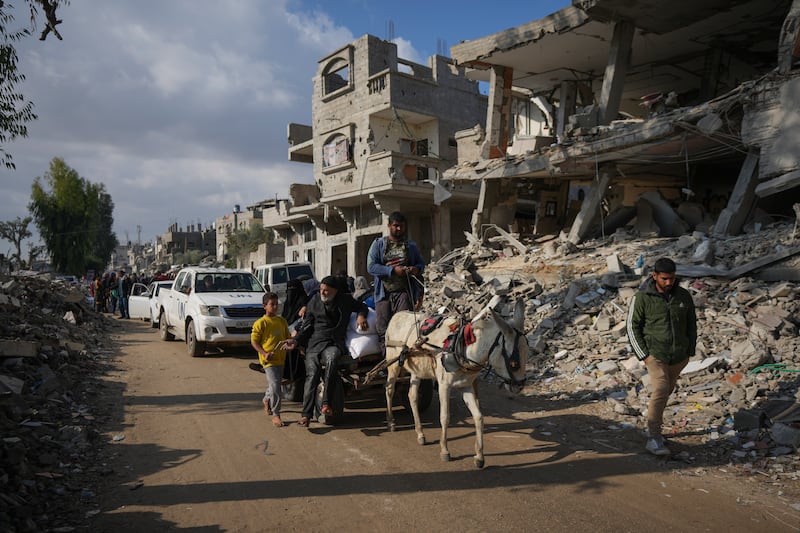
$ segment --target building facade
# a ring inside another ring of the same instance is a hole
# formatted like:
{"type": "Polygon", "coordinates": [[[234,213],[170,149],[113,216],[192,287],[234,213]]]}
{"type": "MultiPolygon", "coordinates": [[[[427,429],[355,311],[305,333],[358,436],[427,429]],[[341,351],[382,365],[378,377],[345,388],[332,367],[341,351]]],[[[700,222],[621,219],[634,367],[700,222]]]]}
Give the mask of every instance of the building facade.
{"type": "Polygon", "coordinates": [[[289,160],[313,165],[315,186],[299,186],[291,190],[281,221],[272,224],[286,242],[286,260],[311,260],[318,275],[345,271],[354,276],[366,274],[366,255],[373,240],[384,233],[389,213],[400,210],[409,218],[409,236],[419,243],[426,259],[436,258],[466,241],[462,231],[469,229],[470,218],[477,201],[479,189],[473,182],[454,186],[441,181],[442,172],[457,162],[455,132],[470,127],[482,127],[485,117],[486,97],[480,94],[477,82],[466,79],[464,70],[445,57],[432,56],[427,67],[398,57],[396,44],[366,35],[321,59],[313,82],[312,125],[289,124],[289,160]]]}

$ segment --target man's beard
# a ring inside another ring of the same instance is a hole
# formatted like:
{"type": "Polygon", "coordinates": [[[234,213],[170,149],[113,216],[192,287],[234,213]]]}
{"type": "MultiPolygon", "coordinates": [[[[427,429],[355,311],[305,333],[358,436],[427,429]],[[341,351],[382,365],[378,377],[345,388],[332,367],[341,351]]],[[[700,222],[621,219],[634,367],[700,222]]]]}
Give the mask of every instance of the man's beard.
{"type": "Polygon", "coordinates": [[[320,294],[320,298],[323,303],[328,303],[332,302],[335,296],[329,295],[323,295],[321,292],[320,294]]]}

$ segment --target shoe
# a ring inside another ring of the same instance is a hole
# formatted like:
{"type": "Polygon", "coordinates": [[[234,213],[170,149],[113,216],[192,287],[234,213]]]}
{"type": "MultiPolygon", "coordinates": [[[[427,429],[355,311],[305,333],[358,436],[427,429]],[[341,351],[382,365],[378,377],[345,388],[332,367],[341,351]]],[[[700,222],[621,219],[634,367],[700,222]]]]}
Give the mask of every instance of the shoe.
{"type": "Polygon", "coordinates": [[[309,427],[310,420],[309,419],[309,418],[304,416],[299,419],[298,424],[303,427],[309,427]]]}
{"type": "Polygon", "coordinates": [[[256,371],[261,373],[265,373],[265,371],[263,367],[260,363],[252,362],[248,364],[248,366],[251,370],[256,371]]]}
{"type": "Polygon", "coordinates": [[[272,423],[274,427],[282,427],[285,425],[280,416],[278,415],[277,415],[272,418],[272,423]]]}
{"type": "Polygon", "coordinates": [[[324,403],[321,408],[320,410],[321,414],[326,415],[324,416],[329,416],[333,414],[332,408],[326,403],[324,403]]]}
{"type": "Polygon", "coordinates": [[[670,450],[664,445],[663,437],[652,437],[647,440],[645,448],[649,452],[654,455],[659,456],[666,456],[671,454],[670,450]]]}

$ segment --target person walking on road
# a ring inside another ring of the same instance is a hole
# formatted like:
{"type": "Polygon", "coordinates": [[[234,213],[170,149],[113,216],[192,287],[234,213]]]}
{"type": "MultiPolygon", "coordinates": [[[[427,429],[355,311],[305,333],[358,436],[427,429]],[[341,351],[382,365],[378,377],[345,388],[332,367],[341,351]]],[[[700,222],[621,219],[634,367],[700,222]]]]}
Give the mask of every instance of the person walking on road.
{"type": "Polygon", "coordinates": [[[258,319],[252,327],[251,336],[251,345],[259,355],[259,361],[265,372],[267,384],[267,388],[262,401],[265,412],[272,417],[272,424],[276,427],[283,427],[284,423],[281,417],[281,382],[286,354],[286,350],[294,349],[295,341],[291,339],[288,324],[284,318],[278,315],[279,298],[276,293],[270,292],[263,296],[262,303],[266,314],[258,319]]]}
{"type": "Polygon", "coordinates": [[[662,434],[663,414],[670,394],[674,391],[679,375],[695,352],[697,335],[696,312],[691,293],[676,284],[676,264],[670,258],[660,258],[655,263],[652,275],[632,298],[627,319],[628,336],[637,358],[645,363],[650,377],[651,396],[648,404],[647,421],[649,437],[646,443],[646,450],[655,455],[664,456],[672,452],[665,446],[662,434]]]}
{"type": "Polygon", "coordinates": [[[322,374],[322,369],[324,365],[324,389],[320,413],[327,416],[334,413],[327,399],[336,370],[334,365],[339,357],[349,353],[345,342],[346,332],[352,313],[357,313],[357,329],[366,331],[368,310],[365,304],[358,302],[339,289],[337,278],[333,276],[326,276],[320,281],[319,292],[310,299],[296,338],[298,344],[305,347],[305,362],[306,374],[301,418],[299,424],[307,428],[313,415],[317,390],[322,374]]]}
{"type": "Polygon", "coordinates": [[[405,216],[399,212],[392,212],[388,219],[388,235],[375,240],[370,247],[367,259],[367,271],[375,278],[374,287],[374,297],[376,317],[376,329],[382,354],[385,358],[385,334],[391,317],[399,311],[415,309],[419,307],[422,291],[419,279],[423,271],[424,263],[416,243],[406,238],[407,225],[405,216]]]}
{"type": "Polygon", "coordinates": [[[120,318],[130,319],[128,307],[128,299],[131,293],[132,283],[130,277],[126,274],[124,270],[120,270],[118,278],[118,294],[119,302],[120,318]]]}

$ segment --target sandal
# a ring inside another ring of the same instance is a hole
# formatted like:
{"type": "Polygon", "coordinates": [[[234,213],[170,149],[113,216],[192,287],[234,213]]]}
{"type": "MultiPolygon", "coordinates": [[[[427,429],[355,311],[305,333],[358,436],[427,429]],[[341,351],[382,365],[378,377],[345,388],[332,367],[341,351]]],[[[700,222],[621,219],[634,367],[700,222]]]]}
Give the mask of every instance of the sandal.
{"type": "Polygon", "coordinates": [[[324,403],[321,408],[320,411],[323,415],[329,416],[333,414],[332,408],[326,403],[324,403]]]}
{"type": "Polygon", "coordinates": [[[266,399],[262,400],[262,401],[264,408],[265,413],[268,415],[272,415],[272,411],[268,401],[266,399]]]}
{"type": "Polygon", "coordinates": [[[273,416],[272,421],[273,426],[276,427],[281,427],[285,426],[285,425],[280,416],[276,415],[277,416],[273,416]]]}
{"type": "Polygon", "coordinates": [[[309,423],[310,421],[308,417],[301,417],[298,422],[299,425],[303,427],[309,427],[309,423]]]}

